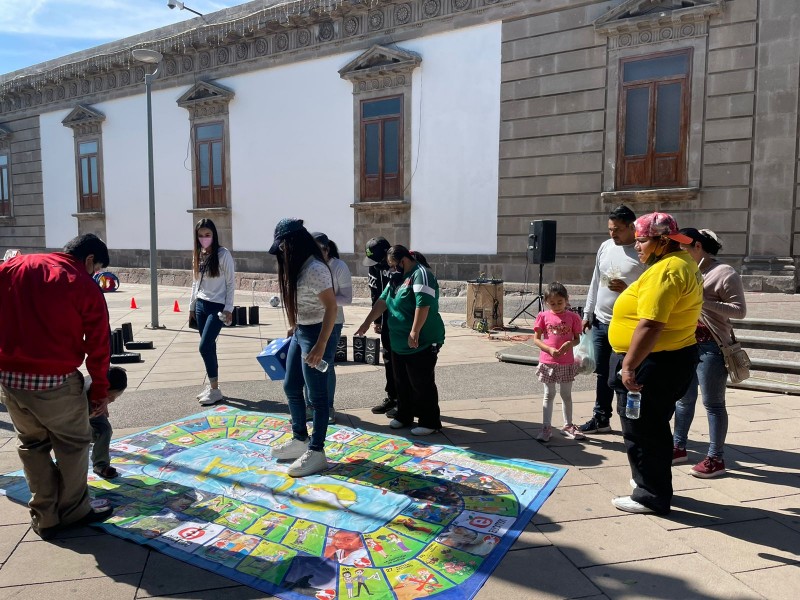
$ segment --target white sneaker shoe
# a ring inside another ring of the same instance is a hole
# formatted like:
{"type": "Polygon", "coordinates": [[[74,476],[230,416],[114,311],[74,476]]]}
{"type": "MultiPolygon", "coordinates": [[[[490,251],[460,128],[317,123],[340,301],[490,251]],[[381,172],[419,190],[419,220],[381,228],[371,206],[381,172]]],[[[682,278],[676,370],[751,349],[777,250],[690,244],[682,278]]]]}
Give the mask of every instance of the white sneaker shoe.
{"type": "Polygon", "coordinates": [[[400,429],[406,427],[406,425],[400,421],[396,419],[392,419],[389,424],[389,427],[393,429],[400,429]]]}
{"type": "Polygon", "coordinates": [[[314,451],[309,449],[293,463],[287,470],[287,474],[292,477],[302,477],[318,473],[327,469],[328,465],[324,451],[314,451]]]}
{"type": "Polygon", "coordinates": [[[419,436],[425,436],[430,435],[437,432],[439,430],[420,426],[418,426],[411,429],[410,432],[412,435],[419,436]]]}
{"type": "Polygon", "coordinates": [[[302,441],[293,438],[287,442],[271,447],[271,457],[278,460],[285,460],[290,459],[294,460],[299,458],[308,450],[309,440],[302,441]]]}
{"type": "Polygon", "coordinates": [[[196,395],[196,399],[200,400],[204,397],[207,396],[211,389],[211,385],[206,385],[201,392],[196,395]]]}
{"type": "Polygon", "coordinates": [[[612,504],[618,509],[625,512],[644,514],[651,514],[655,512],[654,510],[635,501],[629,496],[624,497],[619,497],[612,499],[612,504]]]}
{"type": "Polygon", "coordinates": [[[208,390],[208,394],[200,398],[199,399],[199,403],[204,406],[212,405],[223,400],[224,397],[221,391],[217,388],[212,388],[208,390]]]}

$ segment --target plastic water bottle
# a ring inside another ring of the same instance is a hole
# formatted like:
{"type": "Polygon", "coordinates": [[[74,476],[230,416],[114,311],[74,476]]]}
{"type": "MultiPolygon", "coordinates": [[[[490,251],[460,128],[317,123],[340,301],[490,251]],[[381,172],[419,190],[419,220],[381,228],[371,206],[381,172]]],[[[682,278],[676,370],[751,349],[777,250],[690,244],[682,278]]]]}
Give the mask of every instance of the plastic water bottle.
{"type": "MultiPolygon", "coordinates": [[[[328,365],[327,361],[323,360],[320,360],[319,362],[314,368],[321,372],[326,372],[328,369],[328,365]]],[[[304,362],[307,356],[307,355],[302,355],[302,358],[304,362]]]]}
{"type": "Polygon", "coordinates": [[[226,318],[223,312],[219,311],[217,317],[224,323],[226,323],[226,318]]]}
{"type": "Polygon", "coordinates": [[[640,418],[641,392],[628,391],[627,395],[626,410],[626,417],[633,420],[640,418]]]}

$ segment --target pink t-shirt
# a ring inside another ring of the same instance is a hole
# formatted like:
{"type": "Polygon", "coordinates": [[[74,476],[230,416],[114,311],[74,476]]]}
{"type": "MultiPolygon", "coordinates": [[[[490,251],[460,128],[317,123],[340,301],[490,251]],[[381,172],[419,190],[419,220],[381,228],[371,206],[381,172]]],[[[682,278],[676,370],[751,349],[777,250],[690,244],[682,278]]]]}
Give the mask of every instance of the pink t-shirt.
{"type": "MultiPolygon", "coordinates": [[[[582,333],[582,321],[576,313],[568,310],[558,314],[554,313],[550,310],[544,310],[537,315],[534,325],[534,331],[542,332],[542,340],[546,345],[556,349],[561,347],[565,342],[573,340],[582,333]]],[[[540,352],[539,362],[546,364],[570,364],[574,362],[573,350],[571,346],[566,353],[556,358],[545,352],[540,352]]]]}

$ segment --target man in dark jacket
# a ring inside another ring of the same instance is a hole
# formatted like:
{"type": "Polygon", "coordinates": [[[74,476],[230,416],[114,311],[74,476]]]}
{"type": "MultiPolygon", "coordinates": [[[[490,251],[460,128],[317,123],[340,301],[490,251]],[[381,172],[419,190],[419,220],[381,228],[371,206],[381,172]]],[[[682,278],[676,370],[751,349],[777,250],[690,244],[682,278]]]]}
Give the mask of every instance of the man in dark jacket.
{"type": "MultiPolygon", "coordinates": [[[[372,305],[378,300],[384,289],[390,285],[390,269],[386,261],[387,252],[391,245],[384,237],[374,237],[367,242],[365,251],[366,257],[362,260],[363,265],[369,267],[368,274],[368,283],[370,290],[372,305]]],[[[389,337],[388,317],[384,312],[373,324],[374,331],[381,336],[382,356],[385,369],[386,384],[385,388],[386,396],[381,403],[371,409],[374,414],[383,414],[392,419],[396,413],[397,397],[391,362],[391,343],[389,337]]]]}
{"type": "Polygon", "coordinates": [[[91,275],[109,264],[106,244],[95,235],[87,234],[74,239],[61,252],[18,256],[0,266],[0,382],[6,406],[18,436],[18,452],[31,493],[29,505],[34,532],[44,539],[51,539],[59,529],[102,521],[111,516],[112,508],[92,509],[87,483],[88,448],[92,438],[89,417],[103,413],[108,403],[108,374],[110,359],[109,320],[104,296],[91,275]],[[94,385],[89,396],[91,412],[84,395],[83,377],[78,370],[85,360],[94,385]]]}

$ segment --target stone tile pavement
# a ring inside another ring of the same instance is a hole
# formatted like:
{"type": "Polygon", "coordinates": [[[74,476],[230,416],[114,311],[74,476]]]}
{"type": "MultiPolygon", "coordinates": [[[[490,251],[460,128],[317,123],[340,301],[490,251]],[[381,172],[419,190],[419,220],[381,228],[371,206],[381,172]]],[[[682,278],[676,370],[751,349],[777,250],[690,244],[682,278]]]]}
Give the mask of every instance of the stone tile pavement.
{"type": "MultiPolygon", "coordinates": [[[[630,476],[619,431],[578,442],[555,436],[548,445],[535,441],[541,412],[538,390],[522,393],[511,383],[500,382],[489,395],[442,401],[444,432],[429,439],[489,453],[535,460],[568,467],[568,474],[529,525],[477,596],[481,600],[511,596],[526,600],[564,598],[606,599],[673,598],[795,599],[800,582],[800,398],[736,390],[727,392],[731,424],[725,453],[730,472],[720,479],[702,480],[688,476],[690,465],[703,457],[707,446],[707,425],[700,408],[690,433],[690,463],[674,468],[675,503],[668,518],[620,513],[609,503],[612,496],[628,494],[630,476]]],[[[258,591],[90,528],[67,532],[52,542],[43,542],[31,532],[26,508],[0,497],[0,599],[93,598],[116,600],[152,597],[249,599],[265,597],[258,591]]],[[[203,368],[196,351],[196,334],[185,327],[188,293],[184,288],[159,288],[163,307],[160,319],[168,328],[159,332],[143,329],[149,318],[147,287],[127,285],[122,293],[108,296],[112,325],[132,321],[136,339],[154,339],[157,349],[143,352],[147,362],[127,366],[133,395],[173,401],[178,387],[203,385],[203,368]],[[141,308],[131,312],[129,291],[133,291],[141,308]],[[173,300],[178,299],[184,313],[171,313],[173,300]]],[[[261,305],[261,326],[226,330],[219,343],[226,379],[260,386],[265,377],[253,358],[268,339],[285,331],[280,311],[261,305]]],[[[493,353],[514,341],[493,341],[468,330],[449,326],[438,372],[461,375],[468,370],[499,370],[493,353]]],[[[800,318],[800,297],[753,295],[750,315],[777,318],[800,318]]],[[[365,403],[339,412],[341,423],[388,432],[386,417],[372,414],[365,403]]],[[[7,426],[0,428],[0,473],[19,468],[14,440],[7,426]]],[[[342,382],[368,380],[379,368],[349,363],[336,367],[342,382]]],[[[593,393],[583,390],[575,395],[575,420],[580,422],[591,415],[593,393]]],[[[353,330],[367,309],[355,306],[347,311],[353,330]]],[[[143,428],[144,421],[114,432],[120,437],[143,428]]],[[[185,415],[199,410],[187,401],[185,415]]],[[[461,315],[446,315],[446,320],[458,321],[461,315]]]]}

